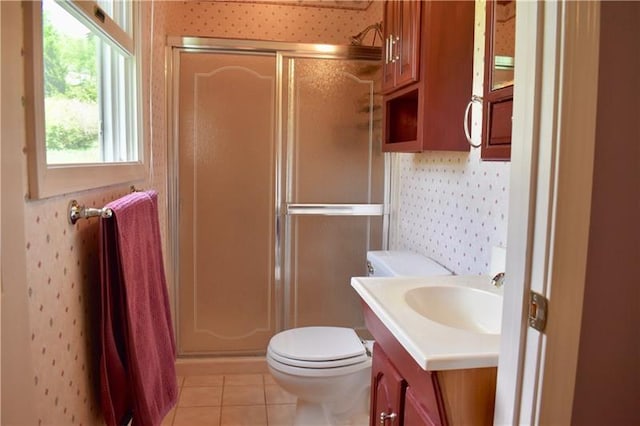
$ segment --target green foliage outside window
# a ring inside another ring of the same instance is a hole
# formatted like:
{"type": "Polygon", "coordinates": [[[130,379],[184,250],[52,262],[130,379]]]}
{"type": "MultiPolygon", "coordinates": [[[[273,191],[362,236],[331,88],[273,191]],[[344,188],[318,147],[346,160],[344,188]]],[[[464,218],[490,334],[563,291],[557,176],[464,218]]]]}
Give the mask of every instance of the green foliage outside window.
{"type": "Polygon", "coordinates": [[[46,129],[46,144],[48,150],[61,151],[85,150],[98,147],[99,140],[98,105],[98,75],[99,39],[90,32],[80,37],[69,35],[59,31],[45,12],[43,19],[43,46],[46,129]]]}

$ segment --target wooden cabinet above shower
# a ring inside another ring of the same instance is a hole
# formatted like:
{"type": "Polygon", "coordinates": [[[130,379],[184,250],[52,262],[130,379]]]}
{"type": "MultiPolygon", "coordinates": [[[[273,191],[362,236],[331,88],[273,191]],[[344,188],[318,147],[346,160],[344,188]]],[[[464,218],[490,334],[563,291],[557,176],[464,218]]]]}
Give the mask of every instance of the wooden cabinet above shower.
{"type": "Polygon", "coordinates": [[[385,20],[384,24],[386,39],[383,84],[383,152],[420,152],[428,150],[469,151],[469,145],[464,135],[463,122],[465,108],[472,92],[473,66],[473,42],[475,3],[470,1],[424,2],[394,0],[385,2],[385,20]],[[393,39],[393,30],[401,27],[399,39],[393,39]],[[411,79],[411,70],[416,72],[417,78],[411,79]],[[413,27],[418,37],[412,41],[413,27]],[[417,53],[414,58],[411,54],[413,47],[417,53]],[[406,45],[405,36],[410,40],[406,45]]]}
{"type": "Polygon", "coordinates": [[[385,44],[384,48],[382,92],[388,93],[412,83],[418,81],[421,4],[420,1],[389,0],[385,2],[384,11],[384,23],[383,28],[385,44]]]}

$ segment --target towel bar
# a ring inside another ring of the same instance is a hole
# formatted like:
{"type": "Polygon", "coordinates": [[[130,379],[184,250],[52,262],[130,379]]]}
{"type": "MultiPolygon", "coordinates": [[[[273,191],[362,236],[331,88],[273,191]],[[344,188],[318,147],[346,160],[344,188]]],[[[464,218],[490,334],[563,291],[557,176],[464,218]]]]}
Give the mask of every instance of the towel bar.
{"type": "Polygon", "coordinates": [[[73,225],[80,219],[82,218],[99,217],[108,218],[112,217],[113,213],[111,209],[107,208],[95,208],[80,206],[76,200],[72,200],[69,204],[69,223],[73,225]]]}
{"type": "MultiPolygon", "coordinates": [[[[76,200],[71,200],[69,204],[69,214],[68,218],[71,225],[75,224],[79,219],[84,218],[89,219],[87,218],[95,217],[110,218],[113,214],[112,210],[108,208],[93,208],[84,206],[80,206],[76,200]]],[[[130,193],[137,192],[142,192],[145,190],[136,188],[134,185],[130,185],[130,193]]]]}

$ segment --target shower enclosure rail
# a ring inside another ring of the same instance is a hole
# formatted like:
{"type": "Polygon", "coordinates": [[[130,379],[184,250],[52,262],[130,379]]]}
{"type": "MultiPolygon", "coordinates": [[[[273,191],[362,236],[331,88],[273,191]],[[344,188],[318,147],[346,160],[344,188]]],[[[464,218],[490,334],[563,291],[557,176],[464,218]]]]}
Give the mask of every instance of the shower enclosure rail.
{"type": "Polygon", "coordinates": [[[384,213],[384,204],[298,204],[290,203],[286,205],[286,215],[314,215],[343,216],[382,216],[384,213]]]}

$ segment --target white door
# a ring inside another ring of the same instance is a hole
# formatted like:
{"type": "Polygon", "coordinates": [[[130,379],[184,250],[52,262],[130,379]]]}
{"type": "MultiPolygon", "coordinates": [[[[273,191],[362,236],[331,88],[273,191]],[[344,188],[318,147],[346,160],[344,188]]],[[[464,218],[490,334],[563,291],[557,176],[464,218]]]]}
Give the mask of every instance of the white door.
{"type": "Polygon", "coordinates": [[[569,424],[571,420],[584,287],[593,168],[599,35],[599,2],[570,2],[562,3],[520,2],[518,6],[516,30],[516,63],[510,207],[510,220],[508,233],[507,277],[496,403],[495,424],[569,424]],[[530,289],[548,297],[551,314],[543,334],[526,325],[530,289]]]}

